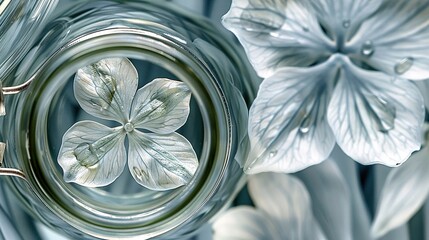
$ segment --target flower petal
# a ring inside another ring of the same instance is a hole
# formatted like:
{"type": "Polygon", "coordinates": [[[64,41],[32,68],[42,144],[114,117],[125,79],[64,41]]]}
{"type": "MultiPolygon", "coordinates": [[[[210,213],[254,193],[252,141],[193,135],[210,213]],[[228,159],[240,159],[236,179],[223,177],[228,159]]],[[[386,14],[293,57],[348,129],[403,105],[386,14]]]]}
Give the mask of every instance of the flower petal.
{"type": "Polygon", "coordinates": [[[328,157],[335,144],[334,136],[326,120],[326,110],[330,95],[329,80],[334,78],[337,70],[329,62],[310,68],[285,68],[280,70],[274,75],[264,80],[260,87],[258,95],[250,109],[249,118],[249,135],[251,143],[251,151],[244,167],[245,172],[251,174],[265,171],[284,172],[293,172],[301,170],[309,166],[319,163],[328,157]]]}
{"type": "Polygon", "coordinates": [[[247,206],[241,206],[239,207],[233,208],[220,216],[214,223],[212,227],[214,232],[213,239],[216,240],[239,240],[243,239],[250,240],[261,240],[259,239],[274,240],[281,239],[277,232],[273,231],[275,228],[275,223],[262,212],[247,206]]]}
{"type": "Polygon", "coordinates": [[[104,59],[79,69],[75,77],[74,86],[74,90],[75,96],[81,107],[88,113],[94,116],[105,119],[114,120],[123,123],[127,122],[129,113],[134,95],[137,89],[138,79],[137,72],[132,63],[126,58],[111,58],[104,59]]]}
{"type": "Polygon", "coordinates": [[[371,239],[370,234],[370,218],[368,209],[363,196],[361,180],[360,175],[357,170],[358,164],[338,148],[334,148],[333,152],[331,154],[330,158],[333,159],[338,166],[347,183],[350,194],[350,198],[352,206],[352,225],[353,223],[352,235],[354,239],[371,239]]]}
{"type": "Polygon", "coordinates": [[[429,109],[429,81],[425,80],[427,81],[416,81],[414,82],[420,91],[422,95],[424,100],[424,104],[426,109],[429,109]]]}
{"type": "Polygon", "coordinates": [[[389,174],[382,191],[378,206],[377,212],[372,227],[372,233],[374,237],[378,237],[382,236],[391,230],[407,222],[423,205],[429,194],[429,164],[429,147],[425,146],[422,150],[412,155],[409,160],[400,167],[392,170],[389,174]]]}
{"type": "Polygon", "coordinates": [[[426,20],[429,13],[429,2],[425,1],[411,0],[398,0],[396,1],[385,1],[378,12],[364,22],[354,38],[349,44],[356,53],[361,54],[363,60],[373,67],[392,75],[397,75],[407,79],[417,80],[421,80],[429,78],[429,47],[429,21],[426,20]],[[365,52],[370,54],[366,54],[362,49],[369,49],[369,45],[372,50],[365,52]]]}
{"type": "Polygon", "coordinates": [[[261,209],[266,215],[277,223],[277,230],[281,237],[280,239],[325,239],[325,237],[318,227],[318,223],[313,217],[310,197],[304,185],[296,178],[292,176],[280,173],[263,173],[250,176],[248,184],[249,192],[257,208],[261,209]]]}
{"type": "Polygon", "coordinates": [[[363,20],[367,18],[377,10],[383,2],[383,0],[311,0],[309,1],[317,14],[319,22],[324,28],[327,34],[333,37],[337,41],[343,41],[347,40],[350,34],[355,32],[359,27],[363,20]]]}
{"type": "Polygon", "coordinates": [[[125,159],[126,155],[124,144],[124,140],[125,134],[122,133],[122,129],[112,129],[98,123],[90,121],[81,121],[72,126],[63,136],[62,145],[58,157],[58,162],[63,169],[64,173],[64,180],[67,182],[74,182],[87,187],[96,187],[105,186],[113,182],[122,172],[126,163],[125,159]]]}
{"type": "Polygon", "coordinates": [[[354,66],[348,59],[344,58],[344,67],[328,108],[328,121],[336,137],[338,144],[346,154],[362,164],[371,164],[378,163],[390,166],[397,166],[408,159],[412,152],[420,149],[422,125],[424,120],[424,109],[422,96],[414,84],[406,80],[400,79],[392,81],[391,77],[381,72],[367,71],[354,66]]]}
{"type": "Polygon", "coordinates": [[[131,110],[131,120],[137,128],[142,128],[161,134],[165,134],[173,132],[185,124],[190,111],[189,105],[191,96],[191,92],[185,83],[164,78],[154,80],[137,91],[131,110]]]}
{"type": "Polygon", "coordinates": [[[182,136],[176,133],[165,135],[160,135],[140,132],[136,130],[129,134],[129,143],[128,166],[132,175],[139,184],[153,190],[166,190],[176,188],[186,184],[191,180],[198,166],[198,160],[191,144],[182,136]]]}
{"type": "Polygon", "coordinates": [[[352,232],[352,226],[351,199],[349,190],[346,181],[336,163],[333,160],[329,159],[328,160],[315,166],[312,166],[302,171],[297,173],[297,177],[304,183],[310,195],[314,214],[316,219],[318,219],[328,239],[353,239],[352,232]]]}
{"type": "Polygon", "coordinates": [[[234,0],[232,4],[230,11],[224,16],[223,21],[224,26],[235,34],[245,48],[249,59],[259,76],[264,77],[268,77],[272,75],[276,69],[287,66],[310,66],[319,60],[332,46],[332,42],[324,35],[310,6],[307,1],[291,0],[287,1],[271,0],[234,0]]]}
{"type": "MultiPolygon", "coordinates": [[[[374,188],[371,193],[374,193],[373,198],[373,203],[378,203],[383,189],[384,184],[386,181],[389,174],[393,169],[382,165],[376,165],[372,167],[373,174],[372,179],[374,188]]],[[[389,232],[385,235],[377,240],[412,240],[411,239],[408,223],[406,223],[389,232]]],[[[373,239],[372,235],[370,239],[373,239]]]]}

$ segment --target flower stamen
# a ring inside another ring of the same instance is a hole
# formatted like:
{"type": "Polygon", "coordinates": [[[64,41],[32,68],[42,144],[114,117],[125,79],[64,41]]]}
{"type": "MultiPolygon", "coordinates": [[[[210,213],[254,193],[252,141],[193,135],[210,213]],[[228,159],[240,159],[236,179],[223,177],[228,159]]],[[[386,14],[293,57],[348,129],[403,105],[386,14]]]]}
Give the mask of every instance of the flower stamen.
{"type": "Polygon", "coordinates": [[[130,122],[127,122],[123,127],[126,132],[129,133],[133,131],[134,129],[134,124],[130,122]]]}

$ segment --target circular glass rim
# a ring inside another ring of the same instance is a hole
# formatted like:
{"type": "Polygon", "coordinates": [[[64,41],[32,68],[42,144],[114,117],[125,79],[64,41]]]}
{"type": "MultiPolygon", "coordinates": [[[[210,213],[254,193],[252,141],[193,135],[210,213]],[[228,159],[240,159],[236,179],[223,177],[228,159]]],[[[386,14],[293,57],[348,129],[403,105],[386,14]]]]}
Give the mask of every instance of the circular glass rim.
{"type": "MultiPolygon", "coordinates": [[[[215,114],[201,111],[208,133],[204,135],[210,136],[207,140],[211,150],[203,151],[202,158],[218,160],[213,162],[208,162],[203,173],[198,173],[191,182],[180,191],[186,193],[176,197],[180,202],[175,204],[174,211],[170,211],[164,214],[155,211],[149,212],[154,216],[151,221],[147,221],[143,224],[134,221],[141,217],[148,217],[147,213],[143,214],[137,214],[135,219],[125,216],[113,216],[114,211],[107,214],[98,211],[88,210],[89,204],[79,205],[75,198],[75,204],[88,211],[82,218],[78,218],[59,206],[52,205],[52,199],[47,198],[45,187],[39,181],[30,180],[36,188],[33,189],[49,209],[56,212],[65,220],[78,229],[88,234],[99,237],[111,236],[111,233],[126,235],[142,235],[149,237],[159,235],[181,225],[198,212],[215,192],[224,174],[227,163],[230,159],[232,137],[231,132],[231,118],[226,100],[220,87],[210,73],[186,44],[186,40],[181,40],[156,34],[147,31],[125,28],[117,28],[95,32],[87,35],[70,43],[55,54],[38,72],[36,79],[47,79],[70,75],[70,71],[75,72],[79,67],[69,68],[71,66],[81,66],[92,62],[97,58],[105,58],[107,52],[110,57],[117,55],[126,56],[139,59],[139,56],[132,55],[146,50],[151,47],[158,50],[153,52],[173,64],[185,63],[187,67],[191,66],[199,80],[205,79],[206,86],[188,82],[190,77],[176,69],[169,69],[190,87],[196,98],[199,105],[207,107],[211,105],[215,114]],[[95,219],[107,223],[104,218],[108,217],[116,224],[100,224],[90,222],[86,219],[95,213],[99,215],[95,219]],[[207,98],[200,97],[208,89],[214,89],[206,93],[207,98]],[[126,228],[127,224],[122,224],[125,219],[132,228],[126,228]],[[66,66],[70,69],[67,73],[61,69],[66,66]],[[195,181],[199,178],[206,181],[201,182],[195,181]],[[189,191],[190,186],[194,186],[193,190],[189,191]],[[208,170],[209,164],[214,166],[208,170]],[[118,225],[116,220],[122,223],[118,225]],[[211,123],[214,119],[217,122],[211,123]],[[87,221],[83,224],[83,219],[87,221]]],[[[26,127],[30,129],[28,147],[31,149],[37,146],[46,146],[46,137],[41,141],[36,135],[43,135],[37,124],[46,120],[46,115],[41,117],[37,110],[46,107],[47,103],[35,102],[37,107],[27,110],[31,113],[27,116],[27,120],[19,122],[20,127],[26,127]],[[28,127],[28,116],[36,119],[35,123],[28,127]],[[33,128],[35,133],[31,132],[33,128]]],[[[30,86],[30,93],[23,102],[30,102],[37,97],[38,89],[46,86],[49,82],[36,86],[30,86]]],[[[33,167],[27,164],[25,171],[35,174],[40,174],[33,167]]],[[[38,152],[37,160],[43,158],[43,152],[38,152]]]]}

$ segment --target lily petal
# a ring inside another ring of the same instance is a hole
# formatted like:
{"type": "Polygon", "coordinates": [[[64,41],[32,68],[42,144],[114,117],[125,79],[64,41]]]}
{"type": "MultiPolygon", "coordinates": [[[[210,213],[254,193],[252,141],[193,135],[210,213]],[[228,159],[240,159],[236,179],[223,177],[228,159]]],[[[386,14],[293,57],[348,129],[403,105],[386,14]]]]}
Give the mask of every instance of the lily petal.
{"type": "Polygon", "coordinates": [[[123,123],[127,123],[129,113],[134,95],[137,89],[138,79],[137,72],[132,63],[126,58],[110,58],[108,59],[103,59],[97,62],[84,67],[78,70],[74,82],[74,91],[76,99],[82,108],[88,113],[99,118],[113,120],[123,123]]]}
{"type": "Polygon", "coordinates": [[[136,130],[128,134],[129,142],[128,165],[132,175],[139,184],[153,190],[166,190],[176,188],[186,184],[191,180],[198,166],[198,160],[191,144],[182,136],[176,133],[165,135],[161,135],[146,133],[142,133],[136,130]]]}
{"type": "Polygon", "coordinates": [[[213,240],[240,240],[244,239],[249,240],[261,240],[259,239],[274,240],[283,238],[275,232],[275,224],[262,212],[247,206],[241,206],[239,207],[233,208],[220,216],[214,223],[212,227],[214,231],[213,236],[213,240]]]}
{"type": "Polygon", "coordinates": [[[186,123],[190,110],[189,103],[190,103],[191,93],[190,89],[183,82],[162,78],[154,80],[137,91],[131,110],[131,120],[137,128],[143,128],[159,134],[167,134],[175,131],[186,123]]]}
{"type": "Polygon", "coordinates": [[[336,239],[349,240],[353,239],[352,232],[352,226],[351,199],[349,190],[345,179],[340,170],[334,161],[329,159],[322,163],[308,168],[300,172],[298,172],[296,176],[304,183],[310,195],[312,203],[315,218],[318,219],[328,239],[336,239]]]}
{"type": "Polygon", "coordinates": [[[58,163],[63,168],[64,174],[64,180],[67,182],[74,182],[87,187],[96,187],[105,186],[113,182],[122,172],[126,163],[125,159],[126,155],[124,140],[125,135],[121,129],[112,129],[98,123],[90,121],[81,121],[72,126],[63,136],[62,145],[58,157],[58,163]]]}
{"type": "Polygon", "coordinates": [[[301,181],[294,177],[286,174],[278,173],[261,173],[249,177],[248,188],[251,196],[257,208],[262,210],[266,215],[277,223],[277,231],[280,237],[275,239],[326,239],[323,233],[319,228],[317,221],[313,217],[310,197],[305,187],[301,181]]]}
{"type": "Polygon", "coordinates": [[[285,68],[280,70],[274,75],[264,80],[260,87],[258,95],[250,109],[249,118],[249,135],[251,143],[251,151],[244,167],[244,171],[249,174],[257,173],[265,171],[284,172],[293,172],[301,170],[309,166],[319,163],[328,157],[335,144],[335,138],[326,120],[326,114],[331,88],[328,83],[335,75],[337,71],[335,67],[331,67],[329,62],[310,68],[285,68]]]}
{"type": "Polygon", "coordinates": [[[348,59],[345,59],[344,67],[328,108],[328,121],[336,137],[338,144],[346,154],[362,164],[371,164],[378,163],[393,167],[398,166],[409,158],[412,152],[419,150],[421,145],[422,127],[424,119],[424,109],[422,96],[414,84],[407,80],[399,79],[392,81],[391,77],[383,73],[363,70],[353,65],[348,59]]]}
{"type": "Polygon", "coordinates": [[[396,1],[385,1],[378,12],[364,22],[349,45],[357,52],[361,49],[367,49],[371,48],[371,54],[364,55],[365,51],[359,51],[363,54],[362,59],[374,68],[385,72],[392,75],[400,76],[407,79],[416,80],[429,79],[429,47],[429,21],[426,20],[429,13],[429,2],[416,0],[398,0],[396,1]]]}
{"type": "Polygon", "coordinates": [[[422,150],[412,155],[409,160],[400,167],[392,170],[389,174],[383,187],[376,215],[372,227],[372,232],[373,236],[379,238],[391,230],[407,222],[423,205],[429,194],[429,185],[427,184],[429,181],[429,147],[425,146],[422,150]]]}
{"type": "Polygon", "coordinates": [[[269,0],[233,0],[230,11],[224,16],[223,21],[224,26],[235,34],[245,48],[249,59],[259,76],[264,77],[268,77],[272,75],[276,69],[287,66],[298,66],[305,67],[313,64],[322,57],[331,45],[331,41],[325,36],[318,23],[307,1],[291,0],[287,1],[269,0]]]}

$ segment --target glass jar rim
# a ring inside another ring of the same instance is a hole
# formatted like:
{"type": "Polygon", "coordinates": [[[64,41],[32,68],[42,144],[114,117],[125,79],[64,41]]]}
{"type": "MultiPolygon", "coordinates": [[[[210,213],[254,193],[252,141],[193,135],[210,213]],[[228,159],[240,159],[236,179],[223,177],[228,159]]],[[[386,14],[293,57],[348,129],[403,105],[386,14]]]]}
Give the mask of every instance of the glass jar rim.
{"type": "MultiPolygon", "coordinates": [[[[187,64],[193,64],[193,70],[199,70],[200,79],[206,79],[211,86],[203,88],[216,89],[210,93],[209,99],[205,100],[205,104],[214,104],[216,114],[205,116],[206,120],[216,120],[217,129],[214,133],[218,134],[217,138],[227,142],[223,142],[224,149],[218,144],[214,148],[217,152],[208,154],[215,154],[218,159],[230,160],[232,135],[231,137],[232,128],[229,109],[221,88],[202,62],[196,56],[189,47],[185,46],[183,41],[163,35],[157,35],[152,32],[136,29],[132,30],[128,28],[115,28],[95,32],[74,40],[58,51],[50,58],[46,62],[39,71],[35,74],[33,79],[47,79],[46,74],[52,73],[61,75],[59,69],[75,64],[79,65],[88,63],[96,58],[104,57],[107,49],[114,49],[108,51],[109,56],[126,52],[131,55],[143,46],[161,47],[161,52],[165,54],[168,49],[173,50],[178,53],[180,49],[180,55],[176,55],[176,62],[180,57],[187,60],[187,64]],[[147,42],[136,45],[136,41],[144,41],[146,37],[147,42]]],[[[213,161],[218,164],[209,173],[205,183],[209,185],[197,191],[187,193],[189,203],[183,205],[177,204],[175,211],[164,215],[164,218],[153,220],[152,224],[139,226],[137,232],[130,235],[142,235],[150,237],[166,232],[183,224],[201,209],[218,187],[223,176],[227,162],[213,161]],[[199,195],[200,198],[189,198],[190,195],[199,195]]],[[[112,211],[108,214],[91,209],[87,212],[101,214],[96,218],[101,219],[108,217],[115,222],[115,225],[102,227],[97,223],[90,227],[94,229],[88,229],[89,223],[82,224],[81,219],[75,218],[67,212],[60,212],[61,217],[71,223],[74,227],[97,237],[109,237],[113,230],[116,235],[120,229],[126,236],[137,229],[125,229],[123,220],[130,220],[130,225],[136,226],[136,221],[128,216],[113,215],[112,211]],[[116,228],[116,218],[122,221],[121,229],[116,228]]],[[[37,189],[35,191],[48,208],[57,212],[59,206],[44,196],[46,189],[37,189]]],[[[31,99],[22,101],[32,102],[36,94],[42,86],[36,86],[33,82],[30,88],[32,94],[28,95],[31,99]]],[[[33,114],[29,117],[37,118],[36,122],[43,121],[35,110],[44,108],[46,106],[37,106],[33,110],[27,109],[33,114]]],[[[31,131],[29,135],[30,147],[40,140],[32,136],[31,131]]],[[[187,83],[193,91],[201,94],[202,88],[195,89],[192,82],[187,83]]],[[[75,203],[83,208],[88,208],[87,204],[76,203],[77,199],[74,199],[75,203]]],[[[39,182],[34,182],[33,186],[40,187],[44,185],[39,182]]],[[[34,106],[22,106],[30,109],[34,106]]],[[[29,172],[35,172],[30,166],[29,172]]],[[[201,97],[197,96],[198,101],[202,101],[201,97]]],[[[178,69],[170,69],[174,72],[178,69]]],[[[33,126],[36,130],[40,128],[33,126]]],[[[209,131],[213,126],[207,128],[209,131]]],[[[36,131],[34,136],[38,135],[36,131]]]]}

